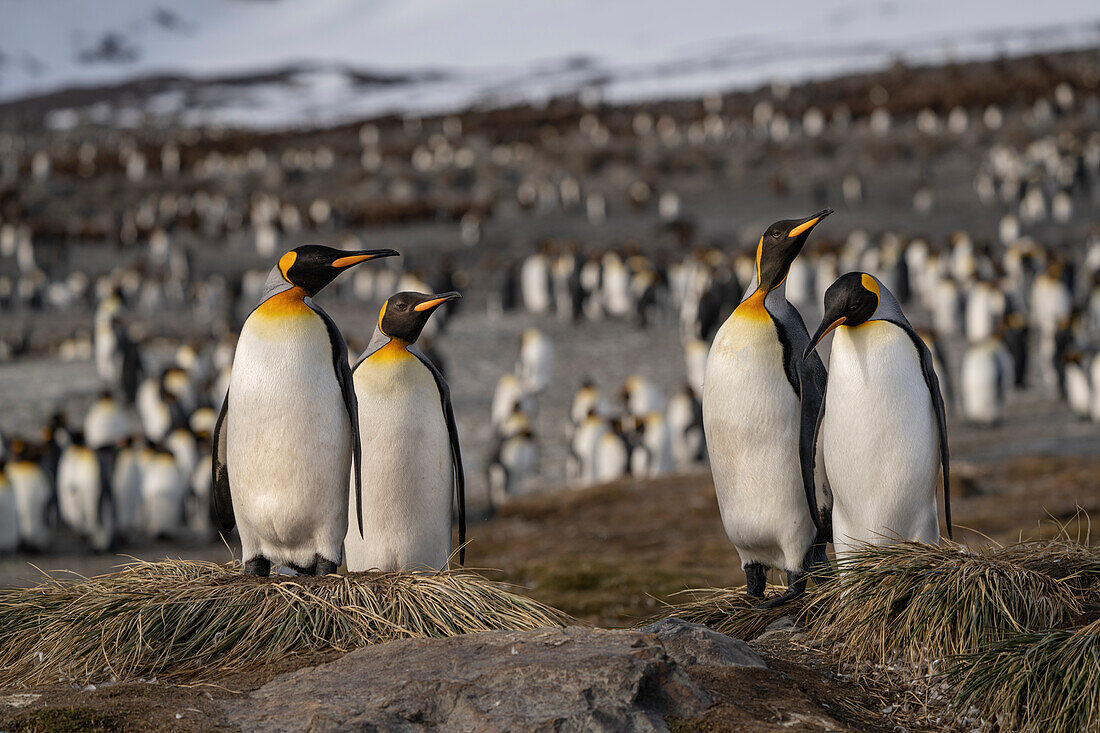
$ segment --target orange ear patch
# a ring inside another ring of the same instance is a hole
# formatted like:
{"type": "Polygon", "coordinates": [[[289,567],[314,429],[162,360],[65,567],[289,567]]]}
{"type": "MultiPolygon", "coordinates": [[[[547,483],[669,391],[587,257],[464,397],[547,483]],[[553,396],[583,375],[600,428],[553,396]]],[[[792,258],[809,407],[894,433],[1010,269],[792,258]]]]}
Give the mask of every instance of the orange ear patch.
{"type": "Polygon", "coordinates": [[[861,283],[865,289],[873,293],[878,298],[880,298],[880,288],[875,278],[865,273],[861,277],[861,283]]]}
{"type": "Polygon", "coordinates": [[[389,300],[387,299],[381,306],[378,318],[378,327],[379,331],[385,335],[385,333],[382,327],[382,323],[387,310],[389,300]]]}
{"type": "Polygon", "coordinates": [[[763,242],[764,236],[761,234],[756,254],[756,261],[757,281],[759,286],[761,280],[761,266],[763,242]]]}
{"type": "Polygon", "coordinates": [[[290,268],[294,266],[294,262],[298,259],[298,253],[291,251],[279,258],[279,272],[287,282],[290,282],[290,276],[286,274],[290,272],[290,268]]]}

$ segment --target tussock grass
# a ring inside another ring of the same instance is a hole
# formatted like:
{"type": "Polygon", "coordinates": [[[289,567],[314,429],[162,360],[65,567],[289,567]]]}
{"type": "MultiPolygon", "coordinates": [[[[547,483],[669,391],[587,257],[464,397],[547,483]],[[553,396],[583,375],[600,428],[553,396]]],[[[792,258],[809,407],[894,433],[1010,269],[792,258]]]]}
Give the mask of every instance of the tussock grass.
{"type": "Polygon", "coordinates": [[[350,650],[364,645],[411,637],[443,637],[496,629],[520,630],[568,624],[570,617],[475,574],[461,570],[432,573],[357,573],[339,576],[251,578],[240,574],[239,566],[172,560],[153,563],[137,562],[116,573],[70,582],[49,579],[35,588],[0,590],[0,686],[51,684],[60,681],[84,684],[108,679],[129,680],[155,677],[176,682],[206,681],[284,661],[297,654],[350,650]]]}
{"type": "Polygon", "coordinates": [[[944,674],[956,690],[954,706],[958,710],[965,710],[973,705],[999,718],[1001,730],[1039,731],[1054,733],[1100,730],[1100,620],[1076,631],[1060,630],[1011,636],[973,653],[951,657],[944,674]]]}
{"type": "Polygon", "coordinates": [[[900,660],[914,665],[954,655],[976,653],[1007,636],[1065,627],[1082,611],[1073,583],[1080,576],[1072,573],[1056,578],[1046,572],[1061,557],[1077,553],[1059,544],[1038,543],[976,552],[948,542],[937,545],[905,542],[890,546],[867,546],[843,560],[836,581],[818,590],[808,610],[814,617],[813,629],[817,638],[833,649],[839,661],[884,663],[900,660]]]}
{"type": "Polygon", "coordinates": [[[1100,603],[1100,547],[1085,544],[1063,537],[1049,540],[1023,542],[996,550],[996,556],[1004,561],[1014,563],[1064,582],[1079,599],[1086,603],[1100,603]]]}
{"type": "MultiPolygon", "coordinates": [[[[676,617],[689,622],[701,624],[721,633],[748,641],[759,637],[771,623],[785,616],[801,617],[810,596],[809,591],[801,598],[793,600],[775,608],[761,609],[754,607],[762,600],[748,597],[744,586],[737,588],[716,588],[694,589],[682,591],[674,596],[685,596],[691,599],[682,603],[670,604],[658,618],[676,617]]],[[[780,595],[784,589],[768,589],[767,600],[780,595]]]]}

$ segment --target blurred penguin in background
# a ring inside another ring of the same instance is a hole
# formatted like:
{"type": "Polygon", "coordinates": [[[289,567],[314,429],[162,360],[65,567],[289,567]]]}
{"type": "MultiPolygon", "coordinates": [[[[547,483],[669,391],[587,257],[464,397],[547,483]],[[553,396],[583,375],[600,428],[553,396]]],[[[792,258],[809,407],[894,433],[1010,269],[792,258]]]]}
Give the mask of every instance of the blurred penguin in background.
{"type": "Polygon", "coordinates": [[[595,447],[593,483],[605,483],[619,480],[629,475],[631,466],[631,459],[632,447],[621,420],[617,419],[610,422],[608,428],[601,433],[595,447]]]}
{"type": "Polygon", "coordinates": [[[620,396],[627,414],[640,420],[644,420],[651,412],[662,412],[665,408],[665,399],[659,387],[652,381],[639,375],[633,375],[624,382],[620,396]]]}
{"type": "Polygon", "coordinates": [[[575,430],[593,410],[599,414],[602,410],[602,399],[594,381],[590,377],[585,377],[580,386],[574,394],[569,408],[569,423],[571,427],[570,438],[575,430]]]}
{"type": "Polygon", "coordinates": [[[537,443],[529,421],[523,413],[517,411],[517,416],[522,416],[521,420],[509,421],[505,428],[493,441],[487,463],[487,477],[489,488],[490,511],[494,511],[514,498],[523,494],[524,482],[526,478],[537,473],[539,456],[537,443]]]}
{"type": "Polygon", "coordinates": [[[538,394],[544,391],[549,385],[552,379],[553,371],[553,346],[549,338],[536,328],[528,328],[522,333],[519,355],[516,370],[520,378],[524,391],[530,394],[538,394]]]}
{"type": "Polygon", "coordinates": [[[591,485],[597,482],[597,472],[596,463],[598,450],[604,436],[610,429],[606,419],[597,413],[593,407],[574,431],[567,460],[567,481],[572,485],[579,487],[591,485]]]}
{"type": "Polygon", "coordinates": [[[705,442],[703,430],[702,409],[701,403],[691,385],[688,384],[670,398],[667,410],[667,421],[670,433],[672,456],[676,467],[684,470],[705,459],[705,442]]]}
{"type": "Polygon", "coordinates": [[[84,434],[88,446],[93,449],[97,449],[117,445],[130,434],[129,418],[124,408],[113,396],[110,391],[104,391],[92,405],[85,417],[84,424],[84,434]]]}
{"type": "Polygon", "coordinates": [[[20,439],[12,439],[10,446],[10,457],[4,468],[13,493],[18,518],[20,539],[23,547],[33,552],[43,552],[50,548],[53,541],[57,522],[57,499],[51,478],[38,462],[43,457],[40,450],[20,439]]]}
{"type": "Polygon", "coordinates": [[[969,346],[963,356],[960,379],[960,393],[963,417],[973,425],[989,427],[999,424],[1003,417],[1007,389],[1013,380],[1011,369],[1011,357],[999,336],[990,336],[982,341],[969,346]]]}
{"type": "Polygon", "coordinates": [[[1077,349],[1072,349],[1065,353],[1062,358],[1064,374],[1063,379],[1065,387],[1066,402],[1075,417],[1082,420],[1089,420],[1092,402],[1091,393],[1093,387],[1090,383],[1088,368],[1091,355],[1077,349]]]}
{"type": "Polygon", "coordinates": [[[122,538],[132,540],[142,529],[142,468],[141,447],[136,445],[133,437],[127,436],[121,440],[115,459],[112,477],[112,495],[118,532],[122,538]]]}
{"type": "Polygon", "coordinates": [[[144,531],[153,539],[173,539],[178,537],[185,526],[184,517],[184,501],[186,493],[186,482],[175,456],[166,446],[155,446],[153,455],[145,466],[142,474],[141,497],[144,531]]]}
{"type": "Polygon", "coordinates": [[[492,402],[490,411],[492,427],[498,431],[511,416],[518,410],[528,414],[534,414],[536,406],[534,396],[527,393],[520,378],[516,374],[506,373],[499,378],[492,402]]]}
{"type": "Polygon", "coordinates": [[[79,431],[72,434],[72,443],[63,451],[58,465],[57,492],[60,517],[72,530],[85,539],[91,549],[96,552],[106,552],[115,545],[117,530],[110,481],[112,470],[109,449],[92,450],[85,443],[83,434],[79,431]]]}
{"type": "Polygon", "coordinates": [[[664,414],[659,411],[651,411],[643,418],[636,421],[635,436],[631,453],[630,471],[635,477],[656,478],[672,473],[673,468],[672,443],[668,424],[664,414]]]}
{"type": "Polygon", "coordinates": [[[522,298],[525,309],[531,314],[543,314],[549,312],[552,305],[552,287],[549,254],[549,244],[545,242],[540,245],[539,251],[527,257],[522,264],[520,275],[522,298]]]}

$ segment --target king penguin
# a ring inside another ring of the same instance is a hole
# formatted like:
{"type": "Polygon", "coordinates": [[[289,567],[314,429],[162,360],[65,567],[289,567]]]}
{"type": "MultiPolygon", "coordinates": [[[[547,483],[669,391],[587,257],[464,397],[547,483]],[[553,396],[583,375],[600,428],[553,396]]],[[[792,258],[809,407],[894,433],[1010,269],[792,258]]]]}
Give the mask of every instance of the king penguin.
{"type": "Polygon", "coordinates": [[[457,494],[460,562],[464,562],[465,526],[465,481],[458,435],[448,385],[434,364],[416,347],[416,341],[432,313],[440,306],[461,296],[455,292],[433,295],[402,291],[383,303],[372,339],[352,371],[362,441],[361,464],[371,477],[371,488],[363,494],[362,510],[365,533],[348,532],[344,542],[348,571],[380,570],[393,571],[418,568],[447,569],[451,552],[452,494],[457,494]]]}
{"type": "Polygon", "coordinates": [[[19,521],[20,535],[23,545],[32,552],[44,552],[52,545],[57,521],[57,497],[50,477],[38,462],[41,453],[19,438],[11,441],[11,457],[4,470],[13,489],[19,521]]]}
{"type": "Polygon", "coordinates": [[[944,404],[929,349],[904,316],[896,299],[878,279],[866,273],[852,272],[842,276],[824,293],[824,318],[803,355],[811,356],[822,338],[834,329],[826,391],[809,449],[802,454],[803,463],[812,465],[819,436],[825,469],[833,495],[832,524],[836,554],[840,562],[862,544],[889,544],[901,538],[936,544],[940,540],[935,491],[942,463],[946,525],[951,537],[949,494],[949,458],[944,404]]]}
{"type": "Polygon", "coordinates": [[[826,373],[820,358],[799,360],[810,336],[799,314],[784,296],[784,283],[790,265],[802,249],[812,229],[833,210],[827,209],[804,219],[779,221],[767,228],[757,245],[754,279],[737,308],[717,332],[707,361],[702,398],[703,422],[724,529],[737,550],[745,570],[749,596],[764,597],[767,567],[787,570],[789,591],[762,606],[775,606],[803,594],[810,570],[826,563],[827,528],[820,526],[813,477],[805,477],[799,458],[800,444],[809,439],[825,385],[826,373]]]}
{"type": "Polygon", "coordinates": [[[226,532],[238,524],[245,574],[268,576],[272,562],[312,575],[333,573],[341,559],[341,545],[348,526],[347,507],[348,478],[351,474],[358,507],[360,494],[359,433],[356,403],[345,341],[331,318],[311,299],[347,268],[376,258],[398,255],[393,249],[347,251],[307,244],[285,253],[268,276],[261,302],[246,319],[237,344],[229,388],[214,431],[212,468],[213,502],[219,526],[226,532]]]}

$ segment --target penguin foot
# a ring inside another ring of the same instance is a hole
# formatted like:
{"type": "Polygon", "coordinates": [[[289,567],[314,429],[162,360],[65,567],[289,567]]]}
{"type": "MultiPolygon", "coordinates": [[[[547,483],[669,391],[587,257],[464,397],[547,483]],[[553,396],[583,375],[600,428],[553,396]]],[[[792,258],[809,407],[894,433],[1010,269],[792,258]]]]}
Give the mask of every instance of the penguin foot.
{"type": "Polygon", "coordinates": [[[744,566],[747,582],[747,594],[752,597],[759,598],[764,598],[765,594],[766,580],[766,569],[761,563],[753,562],[744,566]]]}
{"type": "Polygon", "coordinates": [[[316,562],[316,555],[314,562],[307,566],[302,566],[291,563],[285,563],[284,565],[291,570],[293,570],[296,575],[301,576],[311,576],[315,574],[316,562]]]}
{"type": "Polygon", "coordinates": [[[271,565],[270,561],[261,556],[248,560],[244,565],[244,574],[259,577],[268,577],[270,573],[271,565]]]}
{"type": "Polygon", "coordinates": [[[314,576],[323,576],[333,574],[335,574],[337,570],[337,563],[326,559],[318,555],[314,567],[314,576]]]}
{"type": "Polygon", "coordinates": [[[788,581],[788,590],[783,594],[777,597],[764,602],[755,606],[755,608],[763,610],[777,607],[796,599],[804,595],[809,577],[807,573],[802,571],[796,572],[792,572],[788,571],[787,575],[788,581]]]}

